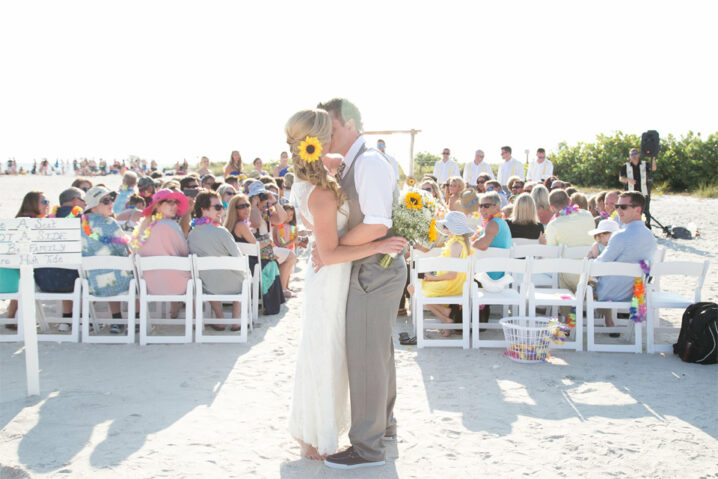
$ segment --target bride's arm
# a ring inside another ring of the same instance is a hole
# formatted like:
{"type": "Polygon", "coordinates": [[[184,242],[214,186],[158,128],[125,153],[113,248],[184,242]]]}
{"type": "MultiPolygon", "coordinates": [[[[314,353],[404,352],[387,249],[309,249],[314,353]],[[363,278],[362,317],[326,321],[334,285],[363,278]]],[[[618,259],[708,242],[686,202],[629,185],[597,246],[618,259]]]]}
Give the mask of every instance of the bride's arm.
{"type": "Polygon", "coordinates": [[[318,255],[322,265],[328,265],[353,261],[379,253],[392,253],[401,252],[407,241],[399,237],[393,237],[378,241],[374,241],[355,246],[340,246],[337,228],[337,207],[336,198],[333,192],[316,187],[311,194],[308,203],[309,209],[314,219],[314,232],[318,255]]]}

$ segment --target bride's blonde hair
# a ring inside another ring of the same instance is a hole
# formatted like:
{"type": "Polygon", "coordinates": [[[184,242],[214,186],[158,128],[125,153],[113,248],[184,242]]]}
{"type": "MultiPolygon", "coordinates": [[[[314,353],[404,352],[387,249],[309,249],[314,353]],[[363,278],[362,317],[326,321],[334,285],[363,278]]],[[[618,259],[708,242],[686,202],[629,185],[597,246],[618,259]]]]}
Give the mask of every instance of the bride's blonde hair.
{"type": "Polygon", "coordinates": [[[336,179],[327,172],[321,159],[308,163],[299,156],[299,145],[308,136],[317,138],[321,144],[328,144],[331,139],[332,123],[329,115],[325,110],[315,109],[313,110],[303,110],[296,113],[288,120],[285,126],[285,131],[292,156],[295,177],[307,181],[316,186],[332,191],[336,195],[338,209],[345,200],[345,196],[336,179]]]}

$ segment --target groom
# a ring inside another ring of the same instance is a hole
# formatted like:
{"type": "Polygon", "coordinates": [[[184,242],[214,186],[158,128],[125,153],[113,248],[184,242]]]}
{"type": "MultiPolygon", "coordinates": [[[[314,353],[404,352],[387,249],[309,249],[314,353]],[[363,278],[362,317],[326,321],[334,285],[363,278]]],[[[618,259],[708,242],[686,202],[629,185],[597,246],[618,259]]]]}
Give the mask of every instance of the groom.
{"type": "MultiPolygon", "coordinates": [[[[392,334],[398,306],[406,282],[406,264],[400,257],[386,269],[379,265],[380,254],[353,262],[346,310],[346,346],[351,402],[351,427],[349,433],[351,447],[328,457],[324,463],[331,468],[346,469],[383,465],[385,461],[384,440],[396,438],[396,423],[393,416],[393,408],[396,397],[396,382],[392,334]]],[[[344,155],[344,163],[339,167],[337,178],[346,195],[349,208],[348,231],[340,240],[341,245],[359,245],[391,235],[391,214],[393,204],[398,200],[397,179],[388,159],[378,150],[368,149],[363,138],[361,116],[357,107],[346,99],[333,99],[328,102],[319,104],[318,108],[328,111],[332,120],[332,135],[329,152],[344,155]]]]}

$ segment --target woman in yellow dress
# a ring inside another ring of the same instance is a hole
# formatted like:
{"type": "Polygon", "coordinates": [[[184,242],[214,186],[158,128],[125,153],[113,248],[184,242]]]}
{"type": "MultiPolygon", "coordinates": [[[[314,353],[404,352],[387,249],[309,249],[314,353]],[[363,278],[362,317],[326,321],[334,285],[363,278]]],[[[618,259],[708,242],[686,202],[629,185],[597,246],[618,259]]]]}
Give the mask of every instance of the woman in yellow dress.
{"type": "MultiPolygon", "coordinates": [[[[450,236],[440,257],[465,258],[471,255],[470,238],[474,231],[468,226],[466,217],[462,212],[452,211],[447,214],[444,220],[437,221],[437,224],[446,229],[450,236]]],[[[434,274],[426,273],[421,283],[423,294],[428,297],[455,296],[463,294],[463,286],[466,279],[465,273],[439,271],[434,274]]],[[[451,315],[451,308],[447,305],[425,305],[433,313],[444,323],[451,323],[455,322],[451,315]]],[[[451,335],[451,330],[442,330],[442,337],[451,335]]],[[[410,294],[414,294],[414,289],[412,285],[407,288],[410,294]]]]}

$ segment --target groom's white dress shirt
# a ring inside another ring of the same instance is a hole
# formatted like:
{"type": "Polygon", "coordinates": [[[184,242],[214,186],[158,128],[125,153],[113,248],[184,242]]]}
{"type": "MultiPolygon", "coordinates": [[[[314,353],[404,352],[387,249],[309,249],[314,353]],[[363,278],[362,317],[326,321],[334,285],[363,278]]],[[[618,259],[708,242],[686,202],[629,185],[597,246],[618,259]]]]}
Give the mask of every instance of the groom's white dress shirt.
{"type": "MultiPolygon", "coordinates": [[[[359,206],[364,217],[363,224],[384,224],[388,229],[392,227],[392,214],[393,190],[398,180],[390,164],[378,150],[368,149],[363,153],[361,161],[355,165],[354,174],[354,182],[359,198],[359,206]]],[[[344,171],[349,171],[361,147],[365,142],[364,136],[359,136],[349,149],[344,159],[345,166],[344,171]]]]}

